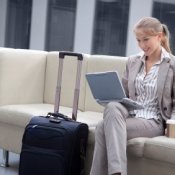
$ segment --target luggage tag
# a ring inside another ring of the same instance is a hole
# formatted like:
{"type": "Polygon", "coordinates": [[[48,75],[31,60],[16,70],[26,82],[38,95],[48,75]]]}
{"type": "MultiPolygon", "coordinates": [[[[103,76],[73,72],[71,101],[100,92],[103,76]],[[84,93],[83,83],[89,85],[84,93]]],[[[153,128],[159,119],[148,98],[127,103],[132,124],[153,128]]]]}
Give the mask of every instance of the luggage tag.
{"type": "Polygon", "coordinates": [[[49,112],[47,116],[46,117],[46,118],[50,118],[50,120],[48,121],[55,123],[59,123],[63,120],[67,120],[66,121],[70,120],[68,117],[60,113],[53,113],[49,112]]]}
{"type": "Polygon", "coordinates": [[[52,119],[51,117],[49,121],[53,123],[60,123],[62,121],[58,118],[53,117],[52,119]]]}

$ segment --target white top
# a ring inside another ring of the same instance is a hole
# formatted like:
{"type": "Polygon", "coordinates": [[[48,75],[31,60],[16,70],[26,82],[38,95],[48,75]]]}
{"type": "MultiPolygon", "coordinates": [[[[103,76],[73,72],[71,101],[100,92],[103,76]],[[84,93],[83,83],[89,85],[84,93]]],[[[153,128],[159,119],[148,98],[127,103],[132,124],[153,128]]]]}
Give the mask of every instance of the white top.
{"type": "Polygon", "coordinates": [[[166,57],[170,57],[168,52],[163,48],[162,47],[162,52],[160,61],[159,61],[153,65],[147,74],[146,75],[145,66],[145,55],[142,56],[143,66],[142,66],[140,71],[136,77],[135,83],[136,93],[136,101],[145,107],[143,108],[145,109],[137,110],[132,111],[134,112],[136,116],[134,117],[138,118],[153,119],[151,118],[157,119],[161,116],[160,111],[158,107],[157,87],[157,81],[158,73],[160,65],[164,59],[166,57]]]}

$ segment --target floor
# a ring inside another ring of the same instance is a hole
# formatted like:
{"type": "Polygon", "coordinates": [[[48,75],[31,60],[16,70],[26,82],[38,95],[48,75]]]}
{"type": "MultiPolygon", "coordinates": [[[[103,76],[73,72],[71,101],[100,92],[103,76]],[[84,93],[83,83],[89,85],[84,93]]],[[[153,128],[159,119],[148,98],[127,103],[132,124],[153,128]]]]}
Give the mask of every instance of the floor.
{"type": "MultiPolygon", "coordinates": [[[[6,168],[0,166],[0,175],[18,175],[19,158],[19,155],[17,154],[11,153],[10,151],[9,156],[9,162],[10,166],[6,168]]],[[[2,151],[0,148],[0,164],[2,161],[2,151]]]]}

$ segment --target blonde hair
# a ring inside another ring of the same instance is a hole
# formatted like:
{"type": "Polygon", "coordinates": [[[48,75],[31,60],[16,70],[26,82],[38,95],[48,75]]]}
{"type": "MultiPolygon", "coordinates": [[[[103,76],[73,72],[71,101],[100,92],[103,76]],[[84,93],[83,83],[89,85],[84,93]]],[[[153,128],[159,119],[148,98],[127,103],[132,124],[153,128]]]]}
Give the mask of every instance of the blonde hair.
{"type": "Polygon", "coordinates": [[[158,19],[151,17],[147,17],[143,18],[139,21],[138,21],[134,27],[134,32],[137,33],[138,29],[142,29],[144,33],[146,33],[150,35],[155,35],[160,32],[162,32],[162,38],[161,43],[162,47],[164,47],[165,48],[167,52],[171,53],[169,38],[170,38],[170,34],[167,26],[166,25],[161,23],[158,19]]]}

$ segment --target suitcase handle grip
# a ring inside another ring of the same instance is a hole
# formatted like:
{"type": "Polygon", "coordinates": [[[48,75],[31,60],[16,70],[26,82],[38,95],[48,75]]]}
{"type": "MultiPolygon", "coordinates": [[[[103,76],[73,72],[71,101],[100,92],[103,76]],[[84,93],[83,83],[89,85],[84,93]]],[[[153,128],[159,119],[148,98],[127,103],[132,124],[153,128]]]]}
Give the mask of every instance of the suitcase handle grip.
{"type": "Polygon", "coordinates": [[[81,61],[83,60],[83,55],[81,53],[77,53],[71,52],[60,51],[59,54],[59,58],[65,59],[63,58],[67,55],[68,56],[74,56],[78,58],[78,60],[82,60],[81,61]]]}
{"type": "Polygon", "coordinates": [[[55,113],[49,112],[47,115],[48,119],[49,118],[52,116],[55,118],[60,118],[65,120],[68,121],[72,120],[72,119],[67,117],[67,116],[60,113],[55,113]]]}

